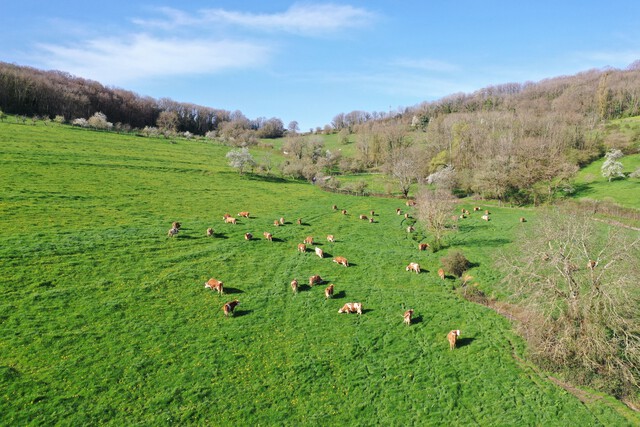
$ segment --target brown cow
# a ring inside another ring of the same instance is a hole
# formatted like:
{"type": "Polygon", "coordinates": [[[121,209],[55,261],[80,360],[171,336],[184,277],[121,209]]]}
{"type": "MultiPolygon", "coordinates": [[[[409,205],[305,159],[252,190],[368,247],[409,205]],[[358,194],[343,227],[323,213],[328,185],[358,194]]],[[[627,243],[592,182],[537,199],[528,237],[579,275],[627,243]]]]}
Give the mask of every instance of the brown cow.
{"type": "Polygon", "coordinates": [[[347,210],[344,210],[344,209],[340,212],[344,215],[347,215],[347,210]]]}
{"type": "Polygon", "coordinates": [[[375,211],[373,210],[370,211],[370,216],[373,217],[375,216],[375,211]]]}
{"type": "Polygon", "coordinates": [[[324,258],[324,253],[322,249],[318,247],[315,247],[315,254],[321,258],[324,258]]]}
{"type": "Polygon", "coordinates": [[[214,231],[213,228],[207,228],[206,233],[207,237],[212,237],[214,235],[214,231]]]}
{"type": "Polygon", "coordinates": [[[302,225],[302,219],[300,218],[297,219],[297,224],[300,225],[302,225]]]}
{"type": "Polygon", "coordinates": [[[340,309],[339,309],[338,313],[358,313],[360,316],[362,313],[362,304],[360,303],[355,302],[351,303],[347,303],[340,309]]]}
{"type": "Polygon", "coordinates": [[[325,290],[325,297],[326,299],[331,298],[333,297],[334,291],[334,284],[330,284],[325,290]]]}
{"type": "Polygon", "coordinates": [[[314,275],[309,277],[309,284],[312,288],[315,284],[320,284],[324,281],[323,280],[320,275],[314,275]]]}
{"type": "Polygon", "coordinates": [[[429,248],[429,244],[427,243],[420,243],[418,244],[418,248],[420,251],[424,251],[428,249],[429,248]]]}
{"type": "Polygon", "coordinates": [[[225,219],[229,217],[230,217],[232,216],[228,213],[226,213],[223,215],[223,219],[225,219]]]}
{"type": "Polygon", "coordinates": [[[169,238],[176,236],[179,232],[178,228],[172,227],[168,232],[168,237],[171,237],[169,238]]]}
{"type": "Polygon", "coordinates": [[[412,226],[408,226],[407,229],[407,233],[411,233],[415,231],[415,228],[412,226]]]}
{"type": "Polygon", "coordinates": [[[519,220],[519,221],[523,223],[527,221],[526,220],[524,217],[520,217],[519,220]]]}
{"type": "Polygon", "coordinates": [[[223,293],[223,282],[218,280],[214,278],[210,278],[204,285],[205,288],[211,289],[217,291],[221,296],[223,293]]]}
{"type": "Polygon", "coordinates": [[[306,252],[306,245],[302,243],[300,244],[298,244],[298,251],[303,253],[306,252]]]}
{"type": "Polygon", "coordinates": [[[237,305],[239,305],[239,300],[235,300],[230,302],[225,303],[221,310],[223,310],[226,317],[230,316],[229,315],[229,314],[233,314],[234,310],[237,305]]]}
{"type": "Polygon", "coordinates": [[[274,220],[274,226],[278,227],[279,225],[280,227],[280,224],[278,220],[274,220]]]}
{"type": "Polygon", "coordinates": [[[460,335],[460,330],[453,330],[448,333],[447,338],[449,342],[450,346],[450,350],[452,350],[455,348],[457,340],[460,335]]]}
{"type": "Polygon", "coordinates": [[[337,205],[334,204],[332,207],[333,210],[337,210],[338,209],[337,205]]]}
{"type": "Polygon", "coordinates": [[[398,208],[396,210],[397,215],[401,215],[401,210],[402,209],[398,208]]]}
{"type": "Polygon", "coordinates": [[[479,211],[482,209],[479,207],[474,207],[473,210],[474,212],[479,211]]]}
{"type": "Polygon", "coordinates": [[[416,204],[415,200],[407,200],[406,202],[406,206],[415,206],[416,204]]]}
{"type": "Polygon", "coordinates": [[[372,217],[370,218],[369,219],[369,223],[374,223],[374,218],[372,217]]]}
{"type": "Polygon", "coordinates": [[[246,211],[241,211],[243,212],[239,212],[237,215],[241,217],[249,218],[250,217],[250,213],[246,211]]]}
{"type": "Polygon", "coordinates": [[[335,242],[334,235],[330,235],[332,234],[328,235],[327,236],[327,241],[332,242],[330,243],[334,243],[335,242]]]}
{"type": "Polygon", "coordinates": [[[246,241],[247,240],[251,240],[253,239],[253,235],[250,233],[245,233],[244,237],[246,241]]]}
{"type": "Polygon", "coordinates": [[[291,282],[291,287],[294,294],[297,293],[298,289],[298,283],[297,279],[294,278],[291,282]]]}
{"type": "Polygon", "coordinates": [[[598,261],[590,260],[589,260],[587,264],[587,268],[591,270],[596,269],[594,268],[598,265],[598,261]]]}
{"type": "Polygon", "coordinates": [[[405,311],[403,315],[404,321],[404,322],[406,325],[410,325],[411,323],[411,321],[412,315],[414,311],[413,309],[408,309],[410,310],[405,311]]]}
{"type": "Polygon", "coordinates": [[[344,267],[348,267],[348,260],[344,257],[338,256],[333,259],[333,262],[335,262],[340,265],[343,265],[344,267]]]}
{"type": "Polygon", "coordinates": [[[410,217],[408,213],[405,213],[404,216],[405,219],[409,219],[410,217]]]}
{"type": "Polygon", "coordinates": [[[443,269],[441,267],[438,271],[438,276],[443,280],[445,280],[445,273],[443,269]]]}
{"type": "Polygon", "coordinates": [[[266,232],[263,233],[263,234],[266,239],[270,241],[273,241],[272,233],[266,232]]]}
{"type": "Polygon", "coordinates": [[[313,237],[311,236],[307,236],[303,242],[303,243],[307,244],[312,245],[314,244],[313,237]]]}
{"type": "Polygon", "coordinates": [[[360,214],[359,219],[364,220],[368,220],[368,217],[365,215],[361,215],[360,214]]]}
{"type": "Polygon", "coordinates": [[[421,269],[420,270],[420,265],[417,263],[412,262],[404,269],[407,271],[415,271],[417,275],[418,274],[420,273],[421,269]]]}
{"type": "Polygon", "coordinates": [[[181,223],[176,221],[172,223],[172,228],[175,228],[179,230],[181,227],[181,223]]]}
{"type": "Polygon", "coordinates": [[[229,216],[224,218],[225,223],[231,223],[235,225],[236,223],[237,225],[237,219],[233,217],[229,216]]]}

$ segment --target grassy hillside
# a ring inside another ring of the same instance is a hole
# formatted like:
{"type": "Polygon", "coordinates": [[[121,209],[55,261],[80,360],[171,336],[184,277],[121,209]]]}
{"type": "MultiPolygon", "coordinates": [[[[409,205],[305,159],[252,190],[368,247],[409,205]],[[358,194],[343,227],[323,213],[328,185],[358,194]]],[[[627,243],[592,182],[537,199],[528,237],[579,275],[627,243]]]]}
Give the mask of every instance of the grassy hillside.
{"type": "MultiPolygon", "coordinates": [[[[519,359],[526,355],[522,340],[512,333],[508,321],[486,308],[462,300],[451,291],[452,277],[442,282],[436,274],[441,256],[415,250],[423,234],[406,234],[407,220],[395,214],[395,207],[405,207],[396,200],[351,197],[325,193],[308,184],[239,175],[225,165],[226,148],[198,142],[140,138],[52,125],[35,126],[0,123],[0,208],[5,230],[0,250],[0,401],[1,425],[187,424],[308,425],[429,425],[632,425],[639,421],[622,406],[601,398],[585,405],[519,359]],[[304,287],[294,296],[288,284],[295,277],[303,283],[314,273],[336,286],[336,298],[324,301],[323,286],[304,287]],[[296,252],[297,244],[311,234],[328,256],[324,259],[296,252]],[[361,316],[336,313],[339,307],[349,301],[362,301],[366,312],[361,316]],[[202,286],[210,276],[224,281],[228,291],[221,298],[202,286]],[[450,353],[445,336],[450,329],[462,329],[461,347],[450,353]],[[223,224],[222,214],[250,210],[252,218],[239,220],[238,225],[223,224]],[[223,317],[222,303],[237,298],[241,303],[233,317],[223,317]],[[184,227],[175,239],[165,237],[172,221],[181,221],[184,227]],[[402,312],[409,307],[416,309],[413,325],[402,325],[402,312]],[[420,262],[425,271],[418,276],[403,269],[410,261],[420,262]],[[346,269],[331,262],[331,256],[346,256],[352,265],[346,269]],[[377,211],[373,225],[357,218],[371,210],[377,211]],[[345,216],[330,209],[334,203],[350,212],[345,216]],[[285,226],[274,228],[273,220],[285,216],[285,226]],[[263,230],[273,232],[274,242],[262,239],[263,230]],[[213,227],[217,235],[205,238],[206,227],[213,227]],[[334,244],[324,240],[327,233],[337,236],[334,244]],[[243,239],[247,231],[257,237],[250,242],[243,239]]],[[[517,221],[521,211],[492,208],[494,219],[490,224],[472,216],[448,242],[464,251],[475,266],[471,273],[482,283],[497,280],[490,263],[494,254],[509,245],[515,227],[535,225],[535,213],[524,225],[517,221]]]]}

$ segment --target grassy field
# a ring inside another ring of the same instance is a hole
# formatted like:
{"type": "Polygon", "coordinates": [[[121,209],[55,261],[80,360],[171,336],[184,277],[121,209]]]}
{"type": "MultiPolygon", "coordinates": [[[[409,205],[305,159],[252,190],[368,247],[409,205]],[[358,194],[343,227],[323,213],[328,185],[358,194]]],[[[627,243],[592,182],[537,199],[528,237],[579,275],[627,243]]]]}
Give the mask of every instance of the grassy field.
{"type": "MultiPolygon", "coordinates": [[[[523,341],[512,332],[509,322],[489,309],[460,299],[452,290],[453,277],[441,282],[436,273],[441,255],[417,251],[416,242],[430,240],[419,231],[410,235],[404,230],[411,221],[395,214],[395,207],[406,207],[398,200],[344,196],[323,192],[311,185],[270,177],[240,176],[226,165],[224,156],[228,148],[199,142],[141,138],[66,127],[0,123],[0,208],[5,231],[0,249],[0,415],[2,425],[168,425],[172,424],[323,425],[636,425],[640,420],[622,405],[605,398],[583,403],[520,359],[527,357],[523,341]],[[314,273],[335,284],[336,298],[325,301],[322,286],[305,286],[294,296],[288,284],[295,277],[303,283],[314,273]],[[328,257],[297,253],[296,245],[311,234],[328,257]],[[364,315],[338,315],[338,308],[349,301],[363,302],[364,315]],[[225,282],[227,291],[221,298],[202,286],[211,276],[225,282]],[[250,210],[252,218],[239,220],[238,225],[223,224],[222,214],[250,210]],[[462,329],[461,347],[451,352],[445,337],[450,329],[462,329]],[[236,298],[241,302],[234,317],[223,317],[222,303],[236,298]],[[175,239],[165,237],[172,221],[181,221],[184,227],[175,239]],[[415,308],[414,323],[408,327],[401,323],[404,309],[415,308]],[[411,261],[419,262],[425,271],[418,275],[403,269],[411,261]],[[346,256],[351,264],[347,269],[331,262],[331,256],[346,256]],[[377,212],[373,224],[357,219],[373,209],[377,212]],[[333,203],[349,211],[346,217],[331,209],[333,203]],[[285,226],[275,228],[272,221],[284,215],[285,226]],[[273,243],[261,238],[264,231],[274,232],[273,243]],[[214,227],[215,237],[205,238],[206,227],[214,227]],[[336,235],[335,244],[324,240],[328,233],[336,235]],[[247,231],[257,237],[250,242],[243,239],[247,231]]],[[[523,211],[491,207],[495,219],[488,223],[472,215],[448,241],[451,249],[461,249],[476,266],[470,271],[478,283],[496,284],[491,258],[509,246],[516,228],[535,224],[535,212],[526,212],[528,223],[517,222],[523,211]]]]}

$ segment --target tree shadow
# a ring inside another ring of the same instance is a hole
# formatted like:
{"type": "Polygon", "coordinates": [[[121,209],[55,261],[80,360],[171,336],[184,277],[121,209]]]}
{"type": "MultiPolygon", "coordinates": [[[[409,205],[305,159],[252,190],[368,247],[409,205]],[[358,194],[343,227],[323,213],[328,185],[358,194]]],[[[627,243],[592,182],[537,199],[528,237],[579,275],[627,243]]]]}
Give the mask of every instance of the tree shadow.
{"type": "Polygon", "coordinates": [[[243,293],[243,291],[239,289],[230,287],[224,287],[223,291],[225,295],[226,294],[238,294],[243,293]]]}
{"type": "Polygon", "coordinates": [[[471,344],[475,339],[476,338],[470,337],[466,338],[461,338],[457,339],[456,343],[456,347],[460,348],[471,344]]]}
{"type": "Polygon", "coordinates": [[[271,175],[261,175],[250,173],[246,173],[245,176],[249,180],[266,182],[275,183],[297,183],[293,180],[288,180],[284,178],[271,175]]]}
{"type": "Polygon", "coordinates": [[[252,310],[234,310],[233,317],[240,317],[251,314],[254,311],[252,310]]]}

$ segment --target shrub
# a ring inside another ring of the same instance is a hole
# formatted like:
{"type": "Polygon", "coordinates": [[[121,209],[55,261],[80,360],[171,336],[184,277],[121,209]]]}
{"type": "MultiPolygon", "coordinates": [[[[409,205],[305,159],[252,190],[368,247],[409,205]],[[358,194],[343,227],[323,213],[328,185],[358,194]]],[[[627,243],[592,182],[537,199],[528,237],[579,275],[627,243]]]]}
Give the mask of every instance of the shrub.
{"type": "Polygon", "coordinates": [[[445,271],[454,275],[457,277],[461,277],[464,272],[470,267],[470,263],[464,255],[459,251],[453,251],[446,255],[445,257],[441,258],[441,262],[445,271]]]}

